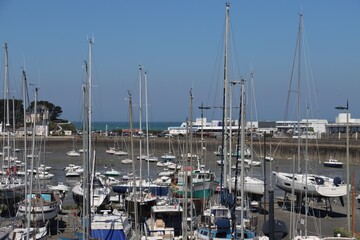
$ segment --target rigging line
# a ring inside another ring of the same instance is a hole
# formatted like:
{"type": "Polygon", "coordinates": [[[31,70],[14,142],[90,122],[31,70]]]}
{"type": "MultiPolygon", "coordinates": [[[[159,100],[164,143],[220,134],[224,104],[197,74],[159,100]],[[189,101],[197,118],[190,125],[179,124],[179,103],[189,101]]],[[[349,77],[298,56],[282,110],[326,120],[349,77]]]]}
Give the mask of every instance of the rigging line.
{"type": "Polygon", "coordinates": [[[286,104],[284,119],[285,121],[288,119],[288,115],[289,103],[291,90],[293,78],[294,78],[295,65],[297,61],[296,60],[299,53],[297,53],[298,51],[297,52],[300,43],[300,39],[301,35],[300,31],[300,27],[299,25],[299,30],[297,34],[297,39],[296,41],[294,53],[292,67],[289,83],[288,88],[288,92],[286,104]]]}
{"type": "Polygon", "coordinates": [[[93,100],[92,105],[93,103],[93,112],[95,107],[96,111],[95,112],[99,114],[98,119],[103,120],[104,118],[103,107],[103,103],[101,87],[101,80],[96,64],[95,60],[96,58],[93,52],[92,55],[92,60],[93,78],[92,77],[93,81],[92,87],[94,91],[95,86],[98,90],[98,91],[92,93],[97,95],[96,101],[93,100]],[[99,85],[94,85],[94,80],[97,80],[98,84],[99,85]],[[94,104],[95,103],[97,104],[94,104]]]}
{"type": "MultiPolygon", "coordinates": [[[[222,28],[221,27],[222,31],[220,33],[220,38],[218,46],[217,54],[215,58],[215,60],[213,64],[213,70],[211,76],[211,82],[207,98],[205,102],[210,102],[212,99],[212,105],[217,105],[216,103],[222,99],[219,99],[220,92],[217,90],[221,88],[223,81],[221,78],[222,76],[222,72],[223,68],[222,60],[223,60],[222,56],[224,51],[225,33],[225,20],[224,20],[222,28]],[[212,86],[215,85],[215,87],[213,91],[212,86]],[[215,72],[217,73],[215,77],[215,72]]],[[[214,115],[214,111],[212,111],[212,118],[214,115]]]]}
{"type": "MultiPolygon", "coordinates": [[[[311,114],[311,116],[316,117],[314,118],[318,117],[319,107],[317,93],[317,88],[318,90],[316,83],[314,79],[310,57],[308,44],[305,30],[303,30],[303,42],[305,53],[305,58],[306,74],[308,82],[309,82],[308,85],[309,92],[313,93],[310,95],[313,96],[314,96],[315,107],[309,109],[312,109],[311,114]],[[315,109],[315,113],[313,112],[315,109]]],[[[313,103],[313,101],[310,101],[310,103],[313,103]]]]}
{"type": "MultiPolygon", "coordinates": [[[[236,42],[235,39],[232,29],[232,26],[230,21],[230,41],[229,40],[230,45],[230,49],[233,48],[234,48],[234,51],[230,51],[230,53],[234,52],[235,57],[233,61],[229,61],[232,63],[235,63],[232,65],[238,66],[236,69],[238,70],[238,74],[240,80],[241,78],[241,74],[240,63],[236,46],[236,44],[231,44],[236,42]],[[232,39],[235,41],[231,41],[232,39]],[[236,62],[238,64],[235,64],[236,62]]],[[[234,80],[236,79],[234,71],[233,72],[234,80]]],[[[234,68],[233,66],[232,70],[235,70],[235,66],[234,68]]]]}

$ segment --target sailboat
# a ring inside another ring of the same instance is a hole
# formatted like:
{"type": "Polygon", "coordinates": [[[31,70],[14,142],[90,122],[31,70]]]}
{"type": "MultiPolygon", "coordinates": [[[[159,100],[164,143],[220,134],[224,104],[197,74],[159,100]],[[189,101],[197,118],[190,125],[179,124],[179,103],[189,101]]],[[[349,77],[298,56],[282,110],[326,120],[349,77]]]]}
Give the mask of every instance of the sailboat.
{"type": "MultiPolygon", "coordinates": [[[[298,137],[298,160],[298,169],[297,173],[293,173],[281,172],[274,171],[273,174],[275,177],[277,187],[285,191],[285,193],[290,193],[293,191],[298,197],[301,202],[301,197],[305,196],[306,191],[308,196],[317,197],[344,197],[347,193],[347,185],[338,177],[334,177],[334,178],[322,175],[314,174],[308,174],[306,168],[306,173],[301,173],[300,168],[300,137],[298,137]]],[[[300,81],[300,61],[302,40],[302,14],[300,14],[298,37],[297,42],[295,54],[298,53],[298,82],[300,81]]],[[[297,89],[297,109],[298,121],[297,132],[299,136],[301,134],[300,123],[300,89],[297,89]]],[[[293,66],[295,66],[296,57],[295,55],[293,66]]],[[[291,83],[289,87],[288,100],[289,98],[291,83]]],[[[293,74],[294,70],[293,68],[292,72],[293,74]]],[[[298,84],[298,88],[300,84],[298,84]]]]}
{"type": "MultiPolygon", "coordinates": [[[[110,196],[109,196],[111,189],[107,186],[104,178],[100,176],[95,176],[95,169],[96,153],[92,149],[91,133],[92,109],[92,95],[91,97],[92,81],[91,67],[92,61],[91,56],[93,40],[91,38],[89,41],[89,69],[86,62],[85,65],[85,69],[88,78],[84,87],[83,86],[84,102],[84,130],[83,149],[87,149],[84,155],[84,169],[82,182],[80,182],[72,188],[73,198],[76,204],[83,207],[83,218],[87,218],[91,215],[90,211],[94,212],[98,211],[100,207],[108,203],[110,196]]],[[[91,234],[89,232],[84,234],[91,234]]]]}
{"type": "Polygon", "coordinates": [[[162,159],[166,161],[171,161],[176,159],[176,158],[175,154],[174,156],[171,150],[171,137],[170,135],[166,137],[168,137],[168,153],[165,153],[165,154],[161,156],[161,160],[162,159]]]}
{"type": "MultiPolygon", "coordinates": [[[[293,157],[292,165],[293,171],[292,173],[274,171],[275,181],[277,187],[285,191],[285,196],[288,192],[296,196],[296,205],[297,209],[301,209],[303,202],[305,203],[305,210],[304,219],[300,220],[295,218],[295,198],[292,198],[291,202],[290,229],[290,239],[294,239],[298,240],[303,239],[312,239],[316,240],[321,238],[316,235],[312,236],[308,235],[307,228],[307,221],[309,205],[309,198],[323,198],[327,199],[331,197],[340,197],[340,201],[343,203],[342,197],[347,194],[347,185],[338,177],[334,178],[314,173],[308,173],[308,156],[307,152],[308,144],[308,122],[306,125],[306,129],[301,129],[300,122],[300,92],[301,51],[303,43],[302,30],[302,13],[299,14],[299,24],[295,52],[295,56],[294,56],[287,100],[285,118],[287,117],[287,114],[291,89],[291,85],[295,66],[297,61],[297,73],[298,77],[297,82],[297,132],[297,154],[298,168],[295,172],[295,157],[293,157]],[[305,153],[305,172],[301,172],[301,136],[302,132],[306,132],[305,153]],[[297,224],[298,223],[303,222],[305,230],[302,231],[297,224]]],[[[309,107],[307,105],[306,110],[307,120],[309,107]]]]}
{"type": "Polygon", "coordinates": [[[6,132],[6,145],[3,150],[4,151],[3,160],[8,159],[8,161],[2,161],[1,165],[5,170],[5,174],[2,174],[0,185],[0,204],[4,204],[12,207],[12,203],[16,203],[24,198],[24,193],[25,185],[21,178],[17,178],[17,170],[16,166],[12,166],[12,161],[10,160],[15,158],[11,156],[10,135],[10,125],[9,98],[9,94],[8,57],[8,48],[7,43],[4,44],[5,54],[5,71],[4,96],[5,102],[4,100],[5,107],[4,105],[5,113],[5,122],[3,131],[6,132]]]}
{"type": "Polygon", "coordinates": [[[75,138],[73,138],[73,146],[72,150],[71,150],[66,153],[68,155],[66,156],[73,157],[78,157],[80,156],[80,152],[76,151],[75,144],[75,138]]]}
{"type": "MultiPolygon", "coordinates": [[[[137,219],[142,225],[146,218],[150,217],[150,213],[151,207],[155,205],[157,197],[150,192],[151,185],[154,186],[148,181],[144,181],[142,175],[142,161],[140,161],[140,179],[137,181],[134,177],[126,184],[132,187],[132,192],[129,188],[130,192],[125,196],[125,208],[130,215],[133,219],[137,219]]],[[[142,115],[142,67],[143,66],[139,65],[138,74],[139,72],[139,84],[140,88],[139,97],[140,101],[139,108],[139,117],[140,129],[141,131],[142,115]]],[[[129,96],[130,122],[132,127],[132,99],[130,93],[129,96]]],[[[142,156],[142,141],[140,136],[140,156],[142,156]]],[[[133,177],[135,174],[135,162],[132,162],[133,172],[132,171],[133,177]]],[[[113,191],[116,191],[116,187],[118,190],[119,188],[113,185],[113,191]]],[[[149,162],[149,159],[146,160],[149,162]]],[[[133,152],[133,148],[131,151],[133,152]]]]}
{"type": "MultiPolygon", "coordinates": [[[[198,157],[194,158],[196,161],[195,165],[193,162],[192,143],[190,138],[190,153],[186,148],[185,152],[188,152],[183,159],[184,162],[180,170],[175,174],[175,178],[171,188],[172,193],[174,197],[179,198],[190,198],[195,204],[198,203],[201,205],[206,203],[212,196],[218,183],[215,179],[215,173],[210,170],[205,170],[203,165],[200,162],[198,157]]],[[[192,114],[192,94],[190,90],[190,111],[192,114]]],[[[192,137],[192,132],[190,132],[190,137],[192,137]]]]}
{"type": "MultiPolygon", "coordinates": [[[[231,178],[231,172],[226,173],[227,167],[230,171],[231,159],[227,160],[228,152],[232,152],[231,143],[226,136],[228,134],[226,124],[228,118],[227,109],[227,85],[229,84],[227,74],[228,58],[228,42],[227,42],[229,30],[229,12],[230,4],[226,3],[226,39],[225,44],[224,79],[223,110],[223,120],[224,124],[222,133],[221,160],[220,195],[221,193],[220,203],[210,207],[204,211],[204,217],[203,226],[197,229],[197,237],[204,240],[211,239],[253,239],[255,236],[255,228],[249,227],[245,201],[246,199],[247,190],[250,192],[255,190],[261,197],[264,190],[264,185],[263,181],[253,178],[247,177],[248,181],[245,180],[245,156],[252,153],[245,147],[245,129],[244,80],[241,81],[241,114],[238,119],[241,120],[241,129],[238,128],[238,141],[235,152],[232,156],[236,156],[236,170],[235,177],[231,178]],[[231,188],[233,184],[235,196],[231,196],[226,189],[231,188]],[[241,202],[240,205],[237,200],[237,195],[240,192],[241,202]],[[226,142],[229,141],[229,150],[226,142]],[[241,171],[238,170],[241,163],[241,171]],[[242,191],[238,191],[239,187],[242,191]],[[242,158],[239,160],[239,155],[242,158]]],[[[231,111],[230,113],[230,121],[232,121],[231,111]]],[[[230,112],[232,107],[230,101],[230,112]]],[[[229,135],[232,136],[231,130],[229,135]]]]}
{"type": "MultiPolygon", "coordinates": [[[[42,239],[47,233],[47,226],[50,220],[52,220],[58,215],[60,208],[61,202],[57,195],[55,195],[53,191],[47,187],[41,187],[40,184],[36,184],[38,187],[34,188],[35,184],[33,182],[35,177],[33,173],[34,168],[34,164],[37,164],[38,159],[32,157],[31,162],[29,191],[30,192],[26,193],[25,200],[19,202],[18,206],[17,217],[23,217],[26,228],[15,228],[12,234],[13,239],[23,239],[23,237],[31,235],[36,239],[42,239]]],[[[35,143],[36,123],[37,119],[35,118],[33,123],[32,144],[32,154],[34,157],[35,147],[35,143]]],[[[37,116],[37,110],[38,88],[35,88],[34,112],[34,116],[37,116]]]]}

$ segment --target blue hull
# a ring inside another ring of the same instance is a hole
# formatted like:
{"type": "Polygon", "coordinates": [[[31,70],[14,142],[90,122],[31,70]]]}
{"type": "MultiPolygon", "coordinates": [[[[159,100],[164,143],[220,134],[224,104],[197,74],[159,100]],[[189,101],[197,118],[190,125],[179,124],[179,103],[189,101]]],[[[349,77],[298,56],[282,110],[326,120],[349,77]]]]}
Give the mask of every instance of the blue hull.
{"type": "MultiPolygon", "coordinates": [[[[142,189],[149,189],[149,192],[156,196],[168,196],[169,191],[169,187],[165,186],[160,186],[152,187],[154,186],[149,187],[143,186],[142,189]]],[[[113,185],[113,191],[120,194],[124,194],[128,192],[132,192],[134,187],[130,186],[115,185],[114,187],[113,185]]],[[[137,191],[139,191],[141,187],[137,187],[137,191]]]]}

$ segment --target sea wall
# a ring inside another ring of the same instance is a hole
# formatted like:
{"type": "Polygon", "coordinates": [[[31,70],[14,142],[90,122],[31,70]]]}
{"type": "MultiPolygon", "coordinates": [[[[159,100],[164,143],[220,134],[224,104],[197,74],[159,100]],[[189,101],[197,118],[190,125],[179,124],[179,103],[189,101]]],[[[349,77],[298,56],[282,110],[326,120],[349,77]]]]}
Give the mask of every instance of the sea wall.
{"type": "MultiPolygon", "coordinates": [[[[308,140],[307,149],[309,159],[317,161],[322,161],[327,160],[330,156],[341,161],[346,162],[346,143],[345,139],[324,139],[316,140],[312,139],[308,140]]],[[[266,138],[266,153],[271,155],[278,159],[291,159],[298,154],[298,140],[289,138],[266,138]]],[[[71,150],[74,144],[78,149],[82,147],[82,137],[53,137],[37,138],[36,143],[41,141],[46,143],[46,148],[54,150],[58,148],[66,148],[71,150]]],[[[130,138],[93,136],[93,144],[94,148],[102,151],[115,145],[119,147],[125,147],[130,148],[130,138]]],[[[158,137],[154,138],[150,138],[150,146],[151,152],[160,155],[169,151],[169,139],[165,137],[158,137]]],[[[354,139],[350,139],[349,144],[349,160],[353,163],[360,164],[360,140],[354,139]]],[[[190,152],[190,146],[186,144],[191,139],[181,138],[173,138],[170,145],[172,152],[179,153],[184,153],[186,148],[190,152]]],[[[204,138],[203,145],[207,155],[211,154],[217,150],[219,145],[221,145],[221,138],[208,138],[204,138]]],[[[251,140],[246,138],[246,145],[250,147],[251,141],[256,155],[263,155],[264,143],[263,138],[251,140]]],[[[192,151],[198,154],[201,150],[201,138],[195,135],[192,140],[192,151]]],[[[301,156],[304,159],[306,143],[302,138],[300,146],[301,156]]],[[[134,137],[134,153],[138,150],[140,138],[134,137]]],[[[17,147],[22,148],[23,140],[21,137],[17,142],[17,147]]],[[[233,149],[235,148],[237,139],[233,138],[233,149]]],[[[29,137],[27,147],[31,148],[30,139],[29,137]]],[[[144,143],[143,147],[145,150],[145,138],[143,138],[144,143]]]]}

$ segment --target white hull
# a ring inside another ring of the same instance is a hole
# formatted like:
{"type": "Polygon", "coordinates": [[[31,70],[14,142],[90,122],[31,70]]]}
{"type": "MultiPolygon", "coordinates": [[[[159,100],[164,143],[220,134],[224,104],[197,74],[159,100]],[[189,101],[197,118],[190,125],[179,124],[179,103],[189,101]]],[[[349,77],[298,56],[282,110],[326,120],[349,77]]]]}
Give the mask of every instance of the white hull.
{"type": "MultiPolygon", "coordinates": [[[[247,193],[261,195],[265,194],[264,193],[264,181],[252,177],[246,176],[244,179],[245,183],[244,187],[244,191],[247,193]]],[[[240,191],[241,189],[241,178],[242,177],[238,176],[237,183],[237,191],[240,191]]],[[[233,192],[235,189],[235,178],[234,176],[231,180],[231,188],[233,192]]]]}
{"type": "Polygon", "coordinates": [[[121,160],[121,163],[126,164],[131,164],[132,162],[132,160],[130,159],[125,159],[121,160]]]}
{"type": "Polygon", "coordinates": [[[59,207],[57,203],[55,202],[56,203],[45,204],[42,206],[35,206],[27,207],[23,204],[19,204],[18,215],[18,216],[22,216],[25,215],[25,210],[27,209],[28,213],[29,211],[31,212],[30,216],[31,222],[37,222],[46,221],[52,219],[53,219],[57,216],[59,211],[59,207]]]}
{"type": "Polygon", "coordinates": [[[72,150],[66,153],[68,155],[66,156],[75,157],[79,157],[80,155],[80,153],[74,150],[72,150]]]}
{"type": "Polygon", "coordinates": [[[128,152],[122,151],[116,151],[115,150],[114,155],[119,156],[124,156],[128,155],[128,152]]]}
{"type": "Polygon", "coordinates": [[[330,197],[336,197],[345,196],[347,192],[347,185],[341,182],[337,183],[336,181],[342,181],[336,178],[335,179],[324,176],[317,175],[311,174],[307,174],[307,181],[304,174],[296,174],[280,172],[272,172],[275,176],[276,180],[276,186],[283,190],[287,192],[292,192],[292,188],[294,188],[295,194],[305,194],[306,185],[307,183],[307,193],[309,196],[330,197]],[[292,179],[294,175],[294,180],[292,179]]]}
{"type": "Polygon", "coordinates": [[[23,240],[27,239],[27,235],[29,230],[29,239],[35,239],[37,240],[42,239],[46,239],[47,235],[47,226],[43,227],[37,228],[29,228],[31,229],[23,228],[16,228],[10,233],[9,238],[9,239],[16,240],[23,240]]]}
{"type": "Polygon", "coordinates": [[[176,158],[176,156],[169,154],[164,154],[166,155],[162,155],[161,158],[161,159],[166,160],[175,160],[176,158]]]}

